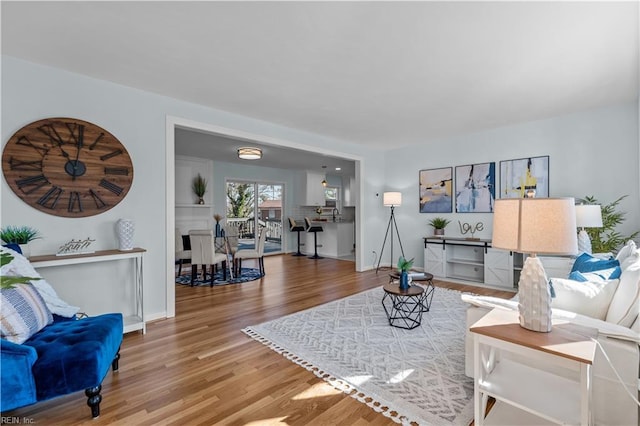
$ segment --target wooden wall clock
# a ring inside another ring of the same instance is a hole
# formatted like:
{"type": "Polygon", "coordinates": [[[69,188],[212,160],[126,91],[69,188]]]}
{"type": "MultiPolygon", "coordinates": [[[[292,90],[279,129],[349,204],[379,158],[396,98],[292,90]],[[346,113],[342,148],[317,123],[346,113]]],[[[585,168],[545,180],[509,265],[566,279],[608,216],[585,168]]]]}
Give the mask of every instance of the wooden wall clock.
{"type": "Polygon", "coordinates": [[[132,184],[133,178],[133,166],[130,156],[121,142],[109,132],[90,122],[72,118],[48,118],[30,123],[16,132],[5,145],[2,157],[2,168],[6,181],[15,194],[29,205],[45,213],[65,217],[85,217],[100,214],[114,207],[125,198],[132,184]]]}

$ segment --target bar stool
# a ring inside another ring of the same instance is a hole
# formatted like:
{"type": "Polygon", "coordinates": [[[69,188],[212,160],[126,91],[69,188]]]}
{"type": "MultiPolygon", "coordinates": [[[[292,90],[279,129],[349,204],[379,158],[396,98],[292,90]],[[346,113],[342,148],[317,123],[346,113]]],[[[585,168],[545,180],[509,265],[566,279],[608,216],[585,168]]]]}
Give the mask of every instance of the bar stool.
{"type": "Polygon", "coordinates": [[[319,256],[317,252],[317,233],[319,232],[323,232],[323,227],[318,225],[312,225],[310,219],[307,217],[305,217],[305,221],[307,229],[306,230],[309,234],[309,232],[313,232],[314,234],[314,254],[313,256],[309,256],[309,258],[314,259],[321,259],[323,258],[319,256]]]}
{"type": "Polygon", "coordinates": [[[297,232],[297,252],[292,255],[293,256],[304,256],[300,249],[301,245],[300,238],[300,232],[305,231],[305,227],[302,225],[298,225],[294,219],[290,217],[289,218],[290,228],[290,232],[297,232]]]}

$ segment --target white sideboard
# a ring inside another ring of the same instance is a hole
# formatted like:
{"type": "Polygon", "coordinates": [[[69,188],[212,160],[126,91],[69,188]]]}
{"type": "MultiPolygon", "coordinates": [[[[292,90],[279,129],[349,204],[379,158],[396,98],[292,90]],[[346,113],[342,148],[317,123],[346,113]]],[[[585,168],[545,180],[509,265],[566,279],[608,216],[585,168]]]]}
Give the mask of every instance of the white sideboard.
{"type": "Polygon", "coordinates": [[[455,282],[478,284],[486,286],[510,290],[515,290],[514,281],[514,273],[513,252],[491,248],[491,240],[479,239],[470,239],[451,237],[424,237],[424,258],[425,272],[432,273],[434,277],[455,282]]]}
{"type": "Polygon", "coordinates": [[[142,248],[136,248],[127,251],[113,250],[100,250],[93,253],[58,256],[54,255],[43,255],[30,257],[29,260],[33,267],[37,269],[41,268],[52,267],[99,262],[124,260],[133,259],[133,271],[131,282],[128,284],[134,286],[134,299],[135,311],[133,314],[124,316],[124,333],[138,330],[142,330],[143,334],[147,332],[145,323],[143,296],[144,292],[143,271],[143,256],[146,250],[142,248]]]}
{"type": "MultiPolygon", "coordinates": [[[[491,247],[491,240],[481,239],[470,239],[451,237],[424,237],[424,259],[425,271],[433,274],[435,278],[463,283],[516,291],[521,269],[526,255],[491,247]]],[[[545,270],[547,277],[567,278],[575,259],[569,256],[539,256],[545,270]]]]}

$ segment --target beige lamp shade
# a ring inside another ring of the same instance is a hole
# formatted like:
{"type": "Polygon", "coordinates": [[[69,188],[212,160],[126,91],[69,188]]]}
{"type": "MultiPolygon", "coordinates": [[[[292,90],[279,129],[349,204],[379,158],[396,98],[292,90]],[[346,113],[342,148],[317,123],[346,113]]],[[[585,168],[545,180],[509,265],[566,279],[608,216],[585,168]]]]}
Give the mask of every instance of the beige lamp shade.
{"type": "Polygon", "coordinates": [[[601,210],[601,205],[575,205],[576,217],[576,226],[580,228],[599,228],[603,226],[601,210]]]}
{"type": "Polygon", "coordinates": [[[400,192],[384,192],[383,197],[383,205],[386,206],[400,206],[402,203],[402,193],[400,192]]]}
{"type": "Polygon", "coordinates": [[[494,210],[492,246],[496,248],[509,250],[522,253],[536,254],[541,253],[563,255],[572,255],[577,253],[576,220],[574,198],[526,198],[524,199],[504,199],[496,200],[494,210]]]}

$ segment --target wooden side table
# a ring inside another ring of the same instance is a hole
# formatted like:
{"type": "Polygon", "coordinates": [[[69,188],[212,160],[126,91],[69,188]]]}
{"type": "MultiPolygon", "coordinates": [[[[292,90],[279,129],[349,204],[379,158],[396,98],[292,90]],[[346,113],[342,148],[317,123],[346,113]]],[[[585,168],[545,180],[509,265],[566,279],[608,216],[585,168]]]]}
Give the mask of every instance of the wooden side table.
{"type": "MultiPolygon", "coordinates": [[[[412,284],[414,282],[423,287],[424,293],[421,299],[423,312],[429,312],[435,289],[433,282],[433,275],[429,273],[426,272],[422,273],[411,273],[412,284]]],[[[389,273],[389,284],[398,284],[400,279],[400,274],[396,272],[389,273]]]]}
{"type": "Polygon", "coordinates": [[[494,424],[571,424],[590,425],[593,421],[591,410],[592,363],[595,357],[597,330],[554,319],[552,331],[548,333],[536,332],[519,327],[518,311],[494,309],[470,328],[474,338],[474,374],[475,380],[474,395],[475,425],[494,424]],[[563,377],[543,368],[544,364],[573,372],[563,377]],[[489,396],[496,398],[496,403],[485,419],[486,404],[489,396]],[[504,353],[517,354],[517,357],[510,357],[504,353]]]}
{"type": "Polygon", "coordinates": [[[424,311],[423,303],[424,289],[418,286],[412,286],[405,290],[400,289],[398,285],[393,283],[389,283],[382,286],[385,293],[382,300],[382,304],[388,319],[389,325],[400,328],[409,329],[413,329],[417,327],[421,324],[422,315],[424,311]]]}

